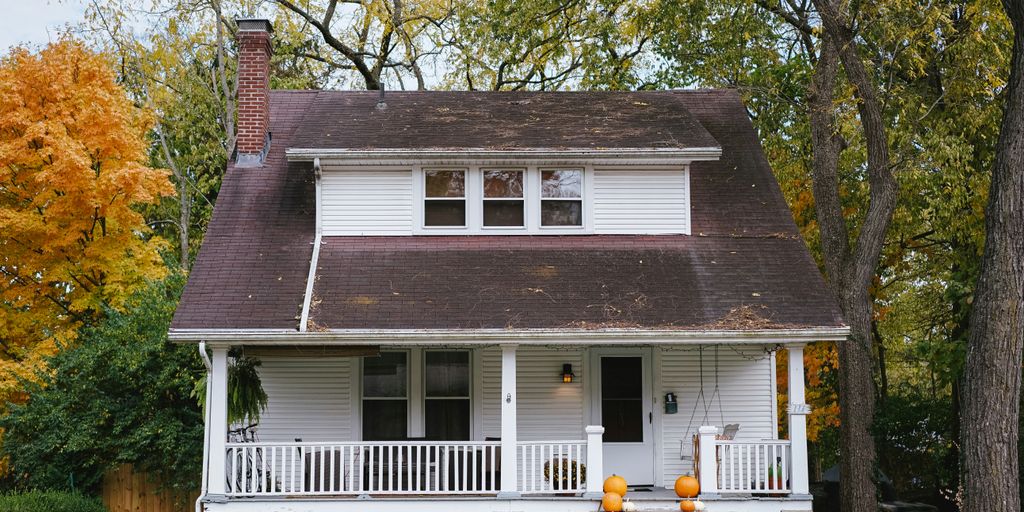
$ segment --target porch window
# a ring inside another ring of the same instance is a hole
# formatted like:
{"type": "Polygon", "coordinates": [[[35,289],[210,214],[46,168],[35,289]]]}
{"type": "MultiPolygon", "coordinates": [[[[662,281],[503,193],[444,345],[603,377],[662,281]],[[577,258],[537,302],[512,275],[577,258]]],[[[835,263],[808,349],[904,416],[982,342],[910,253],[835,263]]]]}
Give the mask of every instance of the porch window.
{"type": "Polygon", "coordinates": [[[377,357],[363,359],[362,396],[362,431],[364,440],[402,440],[408,438],[408,368],[406,352],[383,352],[377,357]]]}
{"type": "Polygon", "coordinates": [[[582,227],[583,207],[582,192],[583,188],[583,170],[541,170],[541,227],[582,227]]]}
{"type": "Polygon", "coordinates": [[[470,364],[468,351],[426,351],[424,365],[425,397],[425,433],[428,440],[470,440],[470,364]]]}
{"type": "Polygon", "coordinates": [[[466,172],[462,170],[428,170],[423,172],[425,178],[424,225],[428,227],[464,227],[466,223],[466,195],[465,190],[466,172]]]}
{"type": "Polygon", "coordinates": [[[483,171],[483,227],[521,227],[525,226],[523,184],[525,179],[523,170],[496,169],[483,171]]]}

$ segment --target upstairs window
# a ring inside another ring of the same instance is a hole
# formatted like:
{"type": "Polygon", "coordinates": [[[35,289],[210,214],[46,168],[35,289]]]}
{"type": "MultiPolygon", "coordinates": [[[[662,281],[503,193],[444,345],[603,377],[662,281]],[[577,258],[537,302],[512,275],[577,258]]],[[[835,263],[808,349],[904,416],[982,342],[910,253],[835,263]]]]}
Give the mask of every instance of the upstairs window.
{"type": "Polygon", "coordinates": [[[525,173],[521,170],[496,169],[483,171],[483,227],[525,227],[523,186],[525,173]]]}
{"type": "Polygon", "coordinates": [[[583,188],[583,170],[541,170],[541,227],[582,227],[583,207],[582,192],[583,188]]]}
{"type": "Polygon", "coordinates": [[[464,227],[466,223],[466,172],[462,170],[424,170],[425,182],[424,223],[425,227],[464,227]]]}

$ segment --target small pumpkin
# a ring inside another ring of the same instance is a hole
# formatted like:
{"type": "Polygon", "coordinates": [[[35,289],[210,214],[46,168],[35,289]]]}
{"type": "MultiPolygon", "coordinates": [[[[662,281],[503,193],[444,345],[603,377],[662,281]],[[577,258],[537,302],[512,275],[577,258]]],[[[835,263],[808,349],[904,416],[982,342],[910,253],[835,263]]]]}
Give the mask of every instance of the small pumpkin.
{"type": "Polygon", "coordinates": [[[684,500],[680,502],[680,510],[683,512],[694,512],[696,509],[695,502],[688,500],[684,500]]]}
{"type": "Polygon", "coordinates": [[[622,477],[614,474],[606,479],[603,485],[603,491],[606,493],[614,493],[623,498],[627,492],[627,481],[622,477]]]}
{"type": "Polygon", "coordinates": [[[682,498],[691,498],[696,497],[699,493],[699,483],[697,479],[692,476],[685,475],[678,478],[677,479],[674,486],[676,494],[682,498]]]}
{"type": "Polygon", "coordinates": [[[639,509],[638,508],[636,504],[630,501],[626,500],[623,504],[623,512],[635,512],[639,509]]]}
{"type": "Polygon", "coordinates": [[[607,512],[623,512],[623,500],[621,495],[611,492],[604,493],[602,500],[602,509],[607,512]]]}
{"type": "Polygon", "coordinates": [[[694,502],[695,510],[699,512],[705,510],[705,505],[703,501],[699,500],[695,500],[694,502]]]}

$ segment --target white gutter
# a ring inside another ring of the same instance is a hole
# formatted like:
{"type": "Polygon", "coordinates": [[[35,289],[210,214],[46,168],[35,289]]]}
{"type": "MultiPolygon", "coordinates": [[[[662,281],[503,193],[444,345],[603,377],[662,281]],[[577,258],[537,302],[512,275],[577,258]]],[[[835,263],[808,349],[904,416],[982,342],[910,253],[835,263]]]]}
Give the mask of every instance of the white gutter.
{"type": "Polygon", "coordinates": [[[844,341],[850,333],[849,326],[778,329],[737,330],[685,329],[461,329],[343,329],[301,332],[285,329],[222,329],[172,330],[169,335],[172,341],[183,342],[203,340],[216,344],[291,345],[396,345],[426,343],[477,345],[491,345],[501,343],[514,343],[528,345],[556,344],[560,345],[703,344],[720,343],[741,344],[808,343],[816,341],[844,341]]]}
{"type": "Polygon", "coordinates": [[[633,148],[577,149],[539,148],[504,150],[481,148],[468,148],[446,149],[434,148],[412,149],[378,149],[290,148],[286,149],[287,159],[292,162],[309,162],[318,159],[347,162],[351,160],[380,161],[405,160],[419,162],[435,160],[445,161],[466,160],[500,160],[521,161],[525,159],[542,159],[558,161],[645,160],[666,161],[693,161],[718,160],[722,153],[721,147],[700,147],[696,148],[633,148]]]}
{"type": "Polygon", "coordinates": [[[205,341],[200,341],[198,349],[207,372],[206,398],[204,404],[204,435],[202,472],[201,491],[196,501],[195,506],[196,512],[202,512],[202,500],[206,497],[208,489],[208,468],[210,436],[209,426],[210,418],[210,403],[212,396],[211,386],[209,384],[212,377],[212,363],[206,351],[206,345],[205,341]]]}
{"type": "Polygon", "coordinates": [[[307,277],[307,280],[299,326],[299,332],[307,332],[311,301],[316,277],[316,273],[322,238],[322,172],[319,158],[313,159],[313,165],[315,177],[315,234],[311,259],[307,277]]]}

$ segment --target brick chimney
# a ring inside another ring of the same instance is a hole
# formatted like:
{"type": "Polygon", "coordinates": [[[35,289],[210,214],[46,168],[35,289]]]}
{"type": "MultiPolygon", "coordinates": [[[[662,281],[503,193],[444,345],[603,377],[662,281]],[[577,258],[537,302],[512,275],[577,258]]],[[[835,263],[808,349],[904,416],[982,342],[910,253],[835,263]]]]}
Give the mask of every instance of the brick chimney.
{"type": "Polygon", "coordinates": [[[261,165],[270,145],[269,118],[269,66],[272,53],[271,38],[272,26],[267,19],[237,19],[238,35],[238,78],[236,164],[240,166],[256,166],[261,165]]]}

